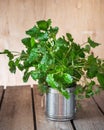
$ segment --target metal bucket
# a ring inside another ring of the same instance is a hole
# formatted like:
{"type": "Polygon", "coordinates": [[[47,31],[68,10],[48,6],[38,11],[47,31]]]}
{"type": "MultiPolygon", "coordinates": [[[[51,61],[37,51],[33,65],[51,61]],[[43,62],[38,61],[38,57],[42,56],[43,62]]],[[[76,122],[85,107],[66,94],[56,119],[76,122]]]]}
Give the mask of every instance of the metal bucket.
{"type": "Polygon", "coordinates": [[[48,118],[48,119],[56,121],[67,121],[73,119],[74,119],[75,113],[75,96],[73,92],[75,89],[75,87],[71,87],[73,88],[69,88],[67,89],[70,94],[70,98],[68,99],[67,99],[58,92],[57,90],[50,88],[49,91],[46,96],[46,114],[48,118]]]}

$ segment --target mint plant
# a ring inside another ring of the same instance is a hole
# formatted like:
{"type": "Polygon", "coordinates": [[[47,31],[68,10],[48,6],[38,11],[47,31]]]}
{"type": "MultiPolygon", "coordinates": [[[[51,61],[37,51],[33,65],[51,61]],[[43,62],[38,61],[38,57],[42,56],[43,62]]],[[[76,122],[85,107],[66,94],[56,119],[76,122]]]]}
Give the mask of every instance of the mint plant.
{"type": "Polygon", "coordinates": [[[50,20],[45,20],[37,21],[36,25],[27,31],[26,30],[27,37],[23,39],[22,38],[22,43],[25,47],[25,49],[20,52],[13,52],[9,50],[5,50],[2,52],[0,52],[0,54],[5,54],[8,56],[9,60],[8,64],[10,72],[15,73],[17,68],[18,69],[24,73],[23,78],[24,82],[28,81],[29,77],[31,76],[34,80],[38,80],[38,86],[42,92],[47,92],[49,87],[56,89],[61,92],[61,94],[68,98],[70,97],[69,93],[68,93],[66,88],[76,86],[75,93],[77,96],[82,97],[82,96],[87,97],[87,98],[92,96],[101,90],[104,89],[104,60],[103,60],[98,57],[94,56],[94,55],[91,50],[91,49],[96,47],[101,44],[94,42],[89,36],[88,39],[85,43],[81,45],[75,42],[71,34],[70,33],[66,33],[66,35],[61,37],[56,36],[58,32],[59,28],[57,27],[52,27],[51,24],[51,20],[49,19],[50,20]],[[95,86],[95,80],[93,79],[97,79],[99,86],[95,86]]]}

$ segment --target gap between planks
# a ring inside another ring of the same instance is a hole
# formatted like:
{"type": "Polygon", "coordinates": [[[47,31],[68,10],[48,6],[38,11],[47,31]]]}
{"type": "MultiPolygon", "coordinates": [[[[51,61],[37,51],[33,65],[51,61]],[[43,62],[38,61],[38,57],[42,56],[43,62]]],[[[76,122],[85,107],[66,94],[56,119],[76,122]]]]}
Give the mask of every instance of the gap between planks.
{"type": "Polygon", "coordinates": [[[104,91],[101,92],[93,97],[93,99],[99,109],[102,113],[104,116],[104,91]]]}
{"type": "Polygon", "coordinates": [[[3,86],[0,86],[0,108],[1,110],[2,100],[3,102],[4,93],[5,91],[3,86]]]}

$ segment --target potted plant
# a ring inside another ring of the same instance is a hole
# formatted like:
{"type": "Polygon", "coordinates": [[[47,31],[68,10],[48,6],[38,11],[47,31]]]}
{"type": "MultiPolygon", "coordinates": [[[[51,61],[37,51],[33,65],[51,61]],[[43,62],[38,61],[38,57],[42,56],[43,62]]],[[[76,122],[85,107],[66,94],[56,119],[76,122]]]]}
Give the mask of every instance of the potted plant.
{"type": "Polygon", "coordinates": [[[74,118],[75,110],[75,94],[77,99],[79,97],[80,98],[85,97],[89,98],[101,90],[104,89],[104,60],[100,59],[99,57],[95,56],[91,49],[94,48],[100,44],[95,42],[89,37],[88,36],[87,42],[81,45],[75,42],[71,34],[66,32],[66,36],[58,37],[56,36],[58,32],[58,27],[52,27],[51,24],[51,20],[49,19],[50,20],[45,20],[37,21],[36,25],[27,31],[26,30],[27,37],[23,39],[22,40],[23,45],[25,46],[25,50],[23,50],[19,53],[13,51],[5,50],[2,52],[0,54],[5,54],[9,57],[9,61],[8,63],[10,72],[15,73],[17,68],[24,73],[23,77],[23,81],[26,82],[30,76],[34,79],[32,80],[38,80],[38,86],[41,91],[41,92],[46,93],[46,113],[48,117],[52,120],[62,121],[69,120],[73,118],[74,118]],[[99,86],[94,85],[96,84],[95,80],[97,79],[99,86]]]}

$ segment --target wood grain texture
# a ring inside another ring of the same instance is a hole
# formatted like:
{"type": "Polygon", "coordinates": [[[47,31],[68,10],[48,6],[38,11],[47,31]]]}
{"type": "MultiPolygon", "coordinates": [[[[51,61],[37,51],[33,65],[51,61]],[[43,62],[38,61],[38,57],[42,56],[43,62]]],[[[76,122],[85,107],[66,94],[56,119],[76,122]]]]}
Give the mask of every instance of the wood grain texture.
{"type": "Polygon", "coordinates": [[[94,100],[101,109],[103,112],[104,114],[104,91],[101,92],[101,93],[95,96],[94,95],[94,100]]]}
{"type": "Polygon", "coordinates": [[[82,107],[78,110],[76,116],[76,120],[74,120],[74,125],[75,123],[76,130],[104,130],[104,116],[98,108],[94,101],[92,100],[94,99],[86,99],[82,101],[81,104],[82,107]]]}
{"type": "Polygon", "coordinates": [[[5,92],[4,98],[3,100],[1,109],[0,114],[0,130],[34,130],[33,117],[32,103],[31,92],[31,88],[28,86],[18,86],[14,87],[8,87],[5,92]]]}
{"type": "Polygon", "coordinates": [[[0,86],[0,106],[1,104],[1,100],[3,92],[3,86],[0,86]]]}
{"type": "MultiPolygon", "coordinates": [[[[68,32],[72,33],[75,39],[76,42],[77,40],[80,44],[86,41],[88,36],[90,36],[95,40],[102,43],[102,45],[98,47],[95,51],[95,54],[100,56],[100,57],[104,58],[104,6],[104,0],[52,0],[0,0],[0,51],[6,49],[14,50],[19,51],[23,49],[24,48],[21,43],[21,39],[25,36],[25,30],[32,27],[35,23],[38,20],[51,18],[53,22],[53,26],[59,26],[60,30],[58,35],[64,34],[68,32]]],[[[14,85],[18,84],[18,85],[23,83],[22,78],[23,74],[19,72],[15,75],[10,74],[9,70],[8,72],[7,58],[4,56],[0,56],[0,68],[1,66],[0,73],[0,78],[1,76],[0,84],[7,85],[14,85]]],[[[27,84],[32,84],[35,82],[30,79],[27,84]]]]}
{"type": "Polygon", "coordinates": [[[48,120],[45,114],[45,107],[44,109],[45,106],[43,104],[43,100],[42,102],[43,98],[39,93],[37,89],[37,87],[35,84],[33,89],[34,95],[35,102],[34,100],[35,107],[36,119],[37,130],[73,130],[72,126],[70,122],[71,121],[65,122],[56,122],[48,120]]]}

